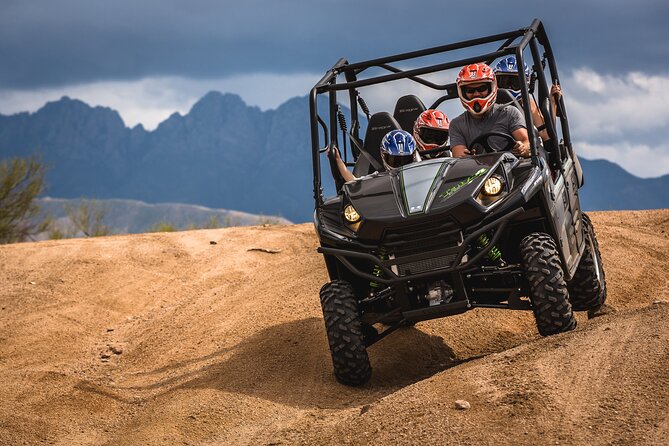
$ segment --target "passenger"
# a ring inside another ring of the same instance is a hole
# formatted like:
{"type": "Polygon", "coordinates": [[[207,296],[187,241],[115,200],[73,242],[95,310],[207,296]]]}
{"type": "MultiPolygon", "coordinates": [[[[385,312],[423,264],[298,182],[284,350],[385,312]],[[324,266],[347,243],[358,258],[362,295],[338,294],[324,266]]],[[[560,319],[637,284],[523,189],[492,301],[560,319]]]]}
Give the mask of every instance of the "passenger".
{"type": "MultiPolygon", "coordinates": [[[[493,70],[496,76],[498,87],[507,89],[516,100],[522,105],[521,87],[517,61],[515,56],[509,56],[497,63],[493,70]]],[[[545,128],[545,121],[542,114],[537,105],[534,96],[531,96],[531,110],[533,123],[539,131],[539,135],[544,142],[550,139],[545,128]]],[[[554,123],[556,118],[557,101],[562,95],[560,86],[555,84],[551,87],[550,96],[552,111],[552,118],[554,123]]],[[[527,81],[529,83],[530,75],[530,71],[526,64],[524,64],[524,69],[527,81]]]]}
{"type": "MultiPolygon", "coordinates": [[[[491,132],[498,132],[510,135],[516,140],[511,152],[517,156],[524,157],[530,157],[530,146],[524,117],[516,107],[508,107],[495,103],[498,89],[495,75],[490,67],[484,63],[478,63],[463,67],[458,76],[456,82],[460,100],[466,111],[452,120],[450,124],[450,139],[453,156],[458,157],[475,154],[469,148],[470,144],[480,135],[491,132]]],[[[491,145],[495,146],[495,139],[491,138],[491,145]]],[[[495,148],[502,149],[503,145],[495,148]]]]}
{"type": "MultiPolygon", "coordinates": [[[[421,159],[416,148],[416,144],[411,134],[403,130],[392,130],[385,135],[380,146],[380,151],[383,165],[387,171],[394,169],[421,159]]],[[[345,182],[352,181],[357,179],[347,168],[340,156],[339,151],[335,149],[335,153],[338,169],[345,182]]]]}
{"type": "Polygon", "coordinates": [[[450,156],[448,143],[449,135],[449,121],[446,115],[440,110],[429,109],[422,112],[416,120],[413,129],[413,136],[419,152],[424,158],[435,158],[442,155],[447,151],[446,155],[450,156]],[[434,150],[435,151],[427,155],[421,152],[434,150]],[[440,152],[438,149],[444,149],[440,152]]]}

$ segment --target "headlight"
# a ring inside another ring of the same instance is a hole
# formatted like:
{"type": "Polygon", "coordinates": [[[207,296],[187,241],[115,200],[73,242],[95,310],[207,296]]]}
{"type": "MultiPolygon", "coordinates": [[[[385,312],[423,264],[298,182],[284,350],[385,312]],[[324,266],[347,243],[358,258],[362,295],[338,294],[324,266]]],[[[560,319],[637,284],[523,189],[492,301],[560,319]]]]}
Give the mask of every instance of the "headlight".
{"type": "Polygon", "coordinates": [[[346,220],[350,223],[354,223],[359,221],[361,217],[355,209],[351,204],[350,204],[344,208],[344,216],[346,220]]]}
{"type": "Polygon", "coordinates": [[[504,183],[503,179],[497,175],[493,175],[487,179],[484,183],[483,187],[481,191],[483,195],[490,196],[497,196],[503,191],[504,183]]]}

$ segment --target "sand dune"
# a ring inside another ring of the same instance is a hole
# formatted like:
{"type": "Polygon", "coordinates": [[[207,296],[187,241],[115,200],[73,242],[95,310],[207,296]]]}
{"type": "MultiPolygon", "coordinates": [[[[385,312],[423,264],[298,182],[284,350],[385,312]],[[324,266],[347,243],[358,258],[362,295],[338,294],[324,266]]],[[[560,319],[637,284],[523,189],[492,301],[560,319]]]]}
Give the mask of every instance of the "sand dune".
{"type": "Polygon", "coordinates": [[[342,386],[334,379],[317,292],[327,277],[312,225],[253,227],[28,243],[0,246],[0,444],[122,445],[283,444],[669,444],[669,328],[669,221],[669,210],[592,213],[609,284],[608,304],[617,311],[591,320],[580,314],[576,331],[540,339],[531,313],[479,309],[458,316],[426,322],[399,331],[368,349],[374,372],[371,382],[359,389],[342,386]],[[455,410],[454,400],[470,401],[470,410],[455,410]],[[275,255],[250,248],[281,250],[275,255]]]}

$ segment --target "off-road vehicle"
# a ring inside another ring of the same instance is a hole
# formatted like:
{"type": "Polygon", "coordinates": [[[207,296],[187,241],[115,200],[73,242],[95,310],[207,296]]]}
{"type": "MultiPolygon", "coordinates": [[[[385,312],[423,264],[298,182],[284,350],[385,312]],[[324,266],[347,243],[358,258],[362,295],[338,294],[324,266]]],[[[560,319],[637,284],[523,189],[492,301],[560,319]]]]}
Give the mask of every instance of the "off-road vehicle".
{"type": "Polygon", "coordinates": [[[492,66],[497,59],[510,55],[532,68],[530,78],[521,69],[521,102],[500,88],[497,101],[521,109],[527,122],[532,122],[530,102],[535,99],[544,117],[553,116],[549,94],[551,83],[560,84],[556,63],[542,23],[535,19],[529,27],[501,34],[355,63],[340,59],[310,91],[310,116],[315,206],[314,221],[330,280],[321,288],[320,297],[336,378],[344,385],[361,385],[372,375],[367,348],[403,325],[457,314],[476,308],[533,310],[539,333],[544,336],[572,330],[576,324],[573,312],[599,308],[607,297],[604,271],[592,223],[580,208],[578,190],[583,184],[583,174],[570,137],[568,120],[562,97],[558,100],[557,120],[545,119],[549,139],[542,144],[535,126],[528,126],[532,157],[522,160],[507,150],[496,151],[489,138],[506,138],[512,147],[513,137],[502,134],[481,135],[473,145],[477,155],[462,158],[436,157],[387,171],[382,166],[379,146],[384,135],[393,128],[410,131],[428,96],[434,97],[429,108],[459,105],[454,73],[465,65],[482,61],[492,66]],[[345,183],[336,166],[335,149],[358,179],[345,183]],[[392,113],[382,109],[390,93],[397,100],[392,113]],[[383,85],[382,94],[369,94],[370,88],[383,85]],[[373,98],[378,104],[374,113],[369,110],[373,98]],[[324,197],[323,188],[333,191],[330,198],[324,197]],[[321,178],[332,176],[326,185],[321,178]]]}

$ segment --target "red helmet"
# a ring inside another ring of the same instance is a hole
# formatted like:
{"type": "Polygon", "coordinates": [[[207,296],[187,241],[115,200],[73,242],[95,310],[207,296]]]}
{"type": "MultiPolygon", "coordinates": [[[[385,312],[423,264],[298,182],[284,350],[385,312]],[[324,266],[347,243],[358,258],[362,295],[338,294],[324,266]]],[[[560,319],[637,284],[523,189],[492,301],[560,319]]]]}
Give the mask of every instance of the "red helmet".
{"type": "Polygon", "coordinates": [[[496,100],[497,92],[497,85],[495,75],[491,68],[486,63],[478,63],[463,67],[458,76],[456,82],[458,90],[458,94],[463,105],[468,111],[474,115],[481,115],[490,109],[496,100]],[[471,88],[485,96],[477,96],[470,99],[465,93],[471,88]],[[469,87],[473,84],[484,84],[477,87],[469,87]]]}
{"type": "Polygon", "coordinates": [[[421,113],[415,122],[413,129],[413,135],[420,151],[428,150],[447,146],[448,141],[449,131],[449,121],[446,115],[441,111],[432,109],[428,109],[421,113]]]}

